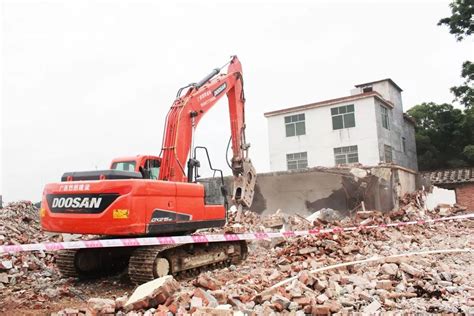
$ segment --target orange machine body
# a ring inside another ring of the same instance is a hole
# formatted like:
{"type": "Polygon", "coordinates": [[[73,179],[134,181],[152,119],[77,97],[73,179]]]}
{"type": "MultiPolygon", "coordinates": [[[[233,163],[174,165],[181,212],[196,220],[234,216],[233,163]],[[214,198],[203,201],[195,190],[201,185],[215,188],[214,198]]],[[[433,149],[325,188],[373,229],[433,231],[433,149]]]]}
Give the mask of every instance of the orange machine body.
{"type": "Polygon", "coordinates": [[[204,197],[204,185],[197,183],[184,183],[155,180],[129,179],[131,180],[104,180],[67,182],[53,183],[46,185],[43,196],[41,215],[42,229],[53,232],[108,235],[159,235],[174,232],[183,232],[208,227],[222,226],[225,222],[226,211],[224,205],[206,205],[204,197]],[[76,200],[86,206],[99,201],[104,207],[87,213],[87,207],[83,207],[84,211],[73,207],[76,200]],[[64,208],[63,212],[58,212],[58,206],[64,208]]]}
{"type": "Polygon", "coordinates": [[[231,160],[234,177],[242,177],[248,146],[245,142],[244,97],[241,63],[234,55],[229,63],[227,74],[219,74],[220,69],[216,69],[209,75],[199,82],[182,88],[167,115],[160,156],[146,156],[124,157],[113,160],[110,170],[64,173],[61,182],[46,184],[43,194],[41,213],[42,228],[47,231],[69,233],[107,235],[111,236],[166,235],[192,231],[202,228],[219,227],[225,225],[227,204],[223,190],[213,190],[214,196],[205,191],[205,186],[198,182],[197,175],[198,161],[192,156],[194,131],[201,119],[216,103],[219,99],[226,95],[229,102],[229,114],[233,155],[231,160]],[[189,88],[183,96],[180,95],[184,88],[189,88]],[[218,194],[223,200],[214,199],[218,194]]]}

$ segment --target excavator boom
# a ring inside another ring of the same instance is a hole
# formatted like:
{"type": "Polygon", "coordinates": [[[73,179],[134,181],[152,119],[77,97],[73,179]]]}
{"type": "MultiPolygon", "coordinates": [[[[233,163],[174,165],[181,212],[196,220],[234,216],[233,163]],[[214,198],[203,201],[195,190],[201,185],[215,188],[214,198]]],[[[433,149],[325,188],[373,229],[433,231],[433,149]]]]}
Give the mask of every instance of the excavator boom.
{"type": "Polygon", "coordinates": [[[227,95],[229,106],[229,113],[231,132],[232,149],[233,155],[231,161],[231,165],[234,177],[233,201],[238,205],[250,207],[253,196],[256,177],[256,173],[248,156],[248,149],[250,145],[245,142],[245,99],[243,87],[242,65],[236,56],[232,56],[226,74],[219,74],[221,69],[215,69],[197,84],[190,84],[186,94],[175,100],[167,116],[162,151],[162,164],[159,179],[163,180],[181,182],[190,181],[189,172],[186,173],[186,162],[192,149],[194,131],[202,118],[223,96],[227,95]]]}

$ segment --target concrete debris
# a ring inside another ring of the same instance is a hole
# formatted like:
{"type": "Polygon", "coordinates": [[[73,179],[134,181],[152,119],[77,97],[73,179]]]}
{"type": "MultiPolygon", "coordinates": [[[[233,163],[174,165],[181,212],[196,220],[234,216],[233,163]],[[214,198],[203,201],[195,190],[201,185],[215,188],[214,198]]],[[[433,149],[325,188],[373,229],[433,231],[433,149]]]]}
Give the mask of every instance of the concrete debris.
{"type": "Polygon", "coordinates": [[[373,302],[366,306],[363,310],[364,313],[369,314],[373,314],[378,311],[381,307],[382,306],[380,302],[376,300],[373,301],[373,302]]]}
{"type": "Polygon", "coordinates": [[[352,168],[351,170],[350,168],[350,172],[356,179],[360,178],[364,178],[367,177],[368,173],[367,170],[359,168],[352,168]]]}
{"type": "Polygon", "coordinates": [[[415,277],[419,277],[423,275],[423,271],[420,270],[406,263],[402,262],[400,265],[400,269],[405,272],[415,277]]]}
{"type": "Polygon", "coordinates": [[[329,223],[333,224],[338,222],[339,221],[344,217],[342,213],[338,211],[328,208],[324,208],[319,211],[319,215],[317,218],[318,221],[324,224],[328,224],[329,223]]]}
{"type": "Polygon", "coordinates": [[[128,297],[126,296],[122,296],[115,299],[115,306],[117,310],[123,309],[128,300],[128,297]]]}
{"type": "Polygon", "coordinates": [[[213,278],[208,275],[204,274],[203,274],[199,276],[195,282],[195,285],[198,286],[202,287],[209,290],[219,290],[222,284],[217,280],[213,278]]]}
{"type": "Polygon", "coordinates": [[[155,307],[163,303],[170,297],[180,288],[180,284],[171,276],[166,276],[150,281],[139,286],[124,305],[124,309],[128,310],[132,310],[150,308],[155,307]]]}
{"type": "Polygon", "coordinates": [[[217,307],[219,304],[219,303],[215,297],[210,293],[200,288],[196,288],[194,291],[193,296],[194,294],[193,298],[196,297],[201,299],[205,306],[213,307],[217,307]]]}
{"type": "Polygon", "coordinates": [[[88,300],[88,308],[92,315],[97,315],[112,314],[112,316],[115,312],[115,301],[111,299],[96,298],[92,298],[88,300]]]}
{"type": "MultiPolygon", "coordinates": [[[[55,258],[54,253],[41,252],[30,252],[6,254],[0,255],[0,303],[1,301],[0,312],[7,307],[25,306],[34,309],[42,309],[48,301],[71,296],[68,280],[61,278],[54,265],[55,258]]],[[[63,240],[61,234],[50,234],[41,231],[40,226],[39,210],[29,201],[20,201],[6,205],[0,212],[0,245],[10,245],[47,242],[57,242],[63,240]]]]}
{"type": "Polygon", "coordinates": [[[387,264],[383,264],[381,268],[382,272],[387,274],[391,276],[395,276],[396,275],[398,271],[398,267],[396,264],[390,263],[385,263],[387,264]]]}
{"type": "MultiPolygon", "coordinates": [[[[33,290],[34,297],[28,294],[30,286],[37,287],[40,282],[31,280],[45,271],[45,267],[53,272],[54,256],[47,253],[0,256],[1,267],[10,266],[3,261],[11,261],[11,267],[0,270],[0,298],[22,298],[17,305],[7,305],[7,311],[10,306],[46,309],[50,300],[64,301],[64,307],[49,307],[59,315],[83,315],[97,313],[124,315],[223,315],[326,315],[334,313],[347,314],[357,313],[374,314],[395,311],[412,314],[442,313],[474,314],[472,253],[397,258],[313,273],[309,271],[343,262],[360,260],[377,256],[388,256],[403,252],[432,249],[464,248],[474,244],[474,226],[470,221],[458,222],[452,221],[421,226],[389,227],[379,230],[361,229],[348,232],[294,237],[274,243],[270,241],[249,242],[249,256],[243,263],[201,273],[192,279],[175,279],[169,276],[146,283],[137,288],[129,298],[127,291],[133,290],[127,282],[117,278],[112,281],[97,281],[86,286],[97,292],[85,292],[81,282],[72,284],[51,274],[40,290],[33,290]],[[34,270],[22,266],[26,263],[38,265],[34,270]],[[281,286],[274,285],[290,278],[295,278],[281,286]],[[108,282],[102,291],[100,282],[108,282]]],[[[326,209],[306,217],[278,212],[271,215],[261,216],[249,211],[231,212],[229,223],[222,229],[214,229],[209,232],[278,232],[283,225],[287,230],[322,229],[336,225],[341,227],[386,224],[396,221],[433,218],[466,212],[466,210],[455,205],[431,210],[425,209],[423,192],[415,192],[400,198],[400,208],[388,213],[372,210],[356,209],[350,217],[340,217],[337,211],[326,209]]],[[[3,233],[6,221],[1,221],[0,232],[10,244],[19,233],[3,233]]],[[[38,230],[36,235],[27,238],[60,238],[53,236],[43,236],[38,230]]]]}

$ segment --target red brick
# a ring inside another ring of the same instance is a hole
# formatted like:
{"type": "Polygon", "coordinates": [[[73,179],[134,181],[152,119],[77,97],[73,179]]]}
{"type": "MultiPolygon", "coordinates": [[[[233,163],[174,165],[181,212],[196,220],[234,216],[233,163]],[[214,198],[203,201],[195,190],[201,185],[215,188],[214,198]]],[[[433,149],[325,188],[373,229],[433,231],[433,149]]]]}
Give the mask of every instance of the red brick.
{"type": "Polygon", "coordinates": [[[468,210],[473,211],[474,209],[474,183],[467,183],[465,184],[457,185],[455,189],[456,197],[456,203],[462,206],[466,206],[468,210]]]}

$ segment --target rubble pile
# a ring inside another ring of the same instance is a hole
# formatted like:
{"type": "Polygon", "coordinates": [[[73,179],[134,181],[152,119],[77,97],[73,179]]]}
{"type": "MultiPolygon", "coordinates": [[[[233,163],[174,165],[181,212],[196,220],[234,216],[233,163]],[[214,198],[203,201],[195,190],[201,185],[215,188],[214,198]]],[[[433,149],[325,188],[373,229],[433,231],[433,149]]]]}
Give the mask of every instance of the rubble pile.
{"type": "MultiPolygon", "coordinates": [[[[67,290],[60,287],[66,282],[61,279],[54,266],[54,262],[55,258],[53,253],[39,252],[21,252],[23,253],[6,254],[0,255],[0,301],[6,304],[20,305],[25,304],[29,306],[32,304],[39,308],[48,300],[67,294],[67,290]]],[[[0,211],[0,245],[7,245],[24,244],[51,241],[62,241],[62,236],[49,234],[41,232],[39,220],[39,211],[30,201],[22,201],[9,204],[0,211]]]]}
{"type": "MultiPolygon", "coordinates": [[[[398,229],[388,229],[382,232],[370,231],[352,232],[348,234],[331,234],[321,237],[310,236],[294,239],[272,249],[263,249],[257,244],[252,244],[249,258],[240,265],[202,273],[196,279],[177,282],[171,277],[159,281],[156,287],[147,283],[149,296],[139,297],[138,303],[128,304],[123,302],[134,301],[134,296],[102,299],[107,300],[97,305],[97,298],[92,299],[82,311],[99,312],[107,302],[117,315],[263,315],[287,314],[292,315],[326,315],[330,313],[349,313],[358,311],[367,314],[386,311],[404,311],[412,313],[459,313],[472,314],[474,307],[474,272],[471,266],[472,254],[464,254],[393,258],[373,263],[356,265],[322,271],[316,270],[339,263],[378,256],[387,256],[402,252],[419,250],[463,247],[474,244],[473,227],[459,223],[441,223],[427,232],[420,226],[404,227],[402,232],[398,229]],[[290,278],[289,282],[275,287],[280,282],[290,278]],[[456,238],[448,240],[448,234],[456,238]]],[[[63,309],[57,315],[68,315],[63,309]]]]}
{"type": "Polygon", "coordinates": [[[243,211],[232,208],[228,213],[228,217],[226,226],[221,229],[213,229],[212,232],[223,233],[242,233],[250,231],[263,231],[264,229],[261,216],[253,212],[248,210],[243,211]]]}
{"type": "MultiPolygon", "coordinates": [[[[472,267],[472,253],[444,254],[439,255],[386,258],[399,253],[437,249],[472,248],[474,244],[474,226],[471,221],[463,222],[442,222],[425,226],[411,226],[387,228],[380,230],[358,230],[350,232],[291,238],[277,243],[257,241],[249,243],[249,258],[239,265],[202,273],[195,279],[182,281],[178,284],[172,277],[145,284],[149,294],[140,296],[139,304],[128,304],[136,295],[107,299],[109,308],[119,315],[275,315],[279,314],[296,315],[326,315],[332,313],[345,314],[355,312],[370,314],[387,311],[404,311],[410,313],[457,313],[472,314],[474,310],[474,271],[472,267]],[[375,262],[331,268],[335,264],[366,259],[375,257],[385,257],[375,262]]],[[[280,212],[268,217],[244,212],[238,222],[237,213],[233,213],[227,231],[244,228],[248,231],[265,231],[278,230],[283,226],[323,228],[334,225],[349,226],[371,225],[375,223],[389,223],[399,219],[430,218],[455,214],[464,210],[456,206],[440,212],[443,207],[430,211],[424,208],[423,195],[405,197],[399,210],[386,214],[376,211],[359,210],[352,218],[341,219],[325,216],[306,219],[299,216],[288,216],[280,212]]],[[[98,305],[94,297],[81,312],[99,313],[104,303],[98,305]]],[[[62,310],[57,315],[68,315],[67,311],[62,310]]]]}
{"type": "Polygon", "coordinates": [[[234,211],[229,212],[227,224],[221,229],[214,229],[210,232],[217,233],[235,233],[258,232],[268,232],[277,231],[282,229],[287,230],[303,230],[312,228],[314,226],[311,220],[309,220],[300,215],[288,215],[279,210],[272,214],[266,215],[260,215],[248,210],[242,211],[232,210],[234,211]]]}
{"type": "MultiPolygon", "coordinates": [[[[133,315],[324,315],[332,313],[346,314],[356,312],[367,314],[389,311],[404,311],[408,313],[474,313],[474,270],[471,263],[473,259],[472,252],[408,256],[393,258],[396,254],[437,249],[474,248],[474,222],[469,220],[376,229],[359,229],[346,232],[254,241],[249,243],[249,256],[242,264],[200,273],[195,279],[175,280],[171,275],[144,284],[133,290],[133,285],[123,280],[115,280],[108,290],[100,293],[101,281],[96,283],[97,293],[85,295],[80,282],[73,284],[54,276],[53,259],[44,260],[50,255],[41,253],[29,254],[45,263],[45,268],[32,269],[22,268],[24,254],[8,257],[13,262],[10,269],[0,271],[0,283],[4,274],[8,280],[0,296],[1,303],[9,297],[20,298],[23,305],[33,307],[50,293],[54,299],[69,302],[55,315],[97,315],[102,314],[133,315]],[[375,261],[335,267],[340,263],[358,261],[378,257],[375,261]],[[11,275],[25,271],[20,277],[23,283],[10,284],[11,275]],[[81,301],[69,296],[72,291],[83,292],[81,301]],[[31,282],[32,277],[43,281],[31,282]],[[40,291],[37,284],[44,284],[40,291]]],[[[335,210],[326,209],[306,217],[295,215],[290,216],[279,211],[271,215],[261,216],[249,211],[230,211],[227,227],[208,231],[214,233],[266,232],[284,230],[301,230],[332,227],[362,226],[408,220],[437,218],[467,212],[463,207],[440,205],[434,210],[425,209],[423,192],[416,192],[401,198],[400,209],[387,213],[361,208],[353,212],[352,217],[340,218],[335,210]]],[[[52,236],[45,236],[36,231],[31,240],[47,240],[52,236]]],[[[18,237],[9,234],[9,244],[18,237]]],[[[1,219],[0,231],[5,221],[1,219]]],[[[17,222],[22,218],[13,216],[17,222]]]]}
{"type": "Polygon", "coordinates": [[[432,210],[428,209],[426,202],[427,197],[426,192],[421,190],[405,194],[400,200],[400,205],[399,209],[391,212],[386,215],[391,219],[394,220],[406,221],[420,219],[430,219],[440,217],[456,215],[467,211],[467,208],[456,204],[452,206],[447,204],[440,204],[432,210]]]}

